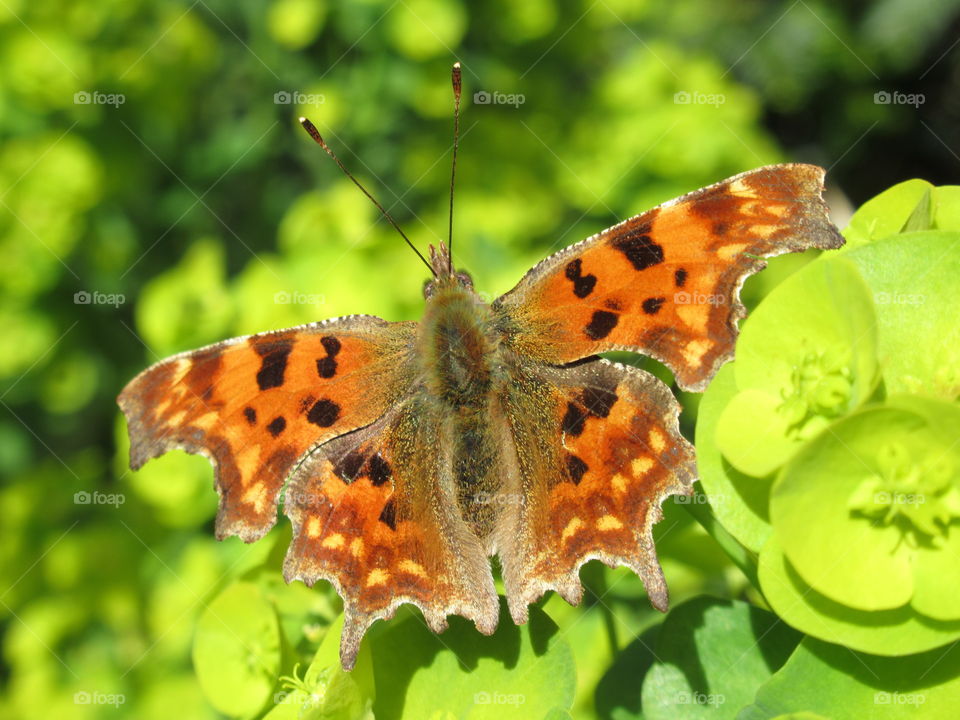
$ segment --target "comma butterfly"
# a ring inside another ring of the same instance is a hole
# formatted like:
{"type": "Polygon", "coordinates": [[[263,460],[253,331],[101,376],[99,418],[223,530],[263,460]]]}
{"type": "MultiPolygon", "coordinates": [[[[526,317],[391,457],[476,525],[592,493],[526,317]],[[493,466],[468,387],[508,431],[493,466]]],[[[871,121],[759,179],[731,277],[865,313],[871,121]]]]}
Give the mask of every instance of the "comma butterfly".
{"type": "MultiPolygon", "coordinates": [[[[755,169],[675,199],[561,250],[532,268],[512,290],[488,305],[474,290],[468,274],[454,270],[447,243],[431,249],[423,319],[417,322],[388,322],[374,316],[350,316],[228,340],[158,362],[131,381],[117,399],[130,427],[132,468],[174,448],[204,455],[214,464],[220,501],[215,535],[255,542],[275,524],[279,499],[294,528],[284,567],[286,581],[330,581],[344,600],[341,664],[351,669],[365,631],[377,619],[390,618],[401,603],[415,604],[435,633],[445,629],[448,615],[462,615],[488,635],[498,624],[499,602],[488,557],[498,554],[511,617],[518,625],[528,620],[528,605],[552,589],[573,605],[583,596],[577,570],[590,559],[628,567],[641,577],[654,607],[666,611],[669,597],[652,538],[652,527],[661,517],[661,504],[670,494],[690,494],[696,475],[694,447],[678,432],[679,405],[666,385],[648,373],[599,358],[598,353],[624,349],[654,357],[671,369],[681,389],[702,391],[734,349],[738,320],[746,313],[737,296],[745,277],[765,267],[762,258],[812,248],[837,248],[843,243],[821,198],[824,170],[805,164],[784,164],[755,169]]],[[[454,66],[455,123],[459,123],[460,65],[454,66]]],[[[311,123],[303,126],[336,159],[311,123]]]]}

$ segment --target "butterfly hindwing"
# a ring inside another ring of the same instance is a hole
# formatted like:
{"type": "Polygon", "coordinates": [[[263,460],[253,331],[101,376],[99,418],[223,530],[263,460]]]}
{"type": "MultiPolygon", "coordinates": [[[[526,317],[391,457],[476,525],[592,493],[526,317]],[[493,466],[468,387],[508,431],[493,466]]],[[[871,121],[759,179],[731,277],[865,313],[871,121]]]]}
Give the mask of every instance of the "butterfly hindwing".
{"type": "Polygon", "coordinates": [[[128,423],[131,440],[131,467],[138,468],[148,460],[174,448],[204,455],[214,464],[220,501],[216,527],[218,538],[237,535],[248,543],[260,537],[276,523],[276,505],[283,482],[301,459],[319,443],[375,421],[407,390],[414,323],[390,323],[371,316],[354,316],[273,332],[236,338],[167,359],[143,371],[128,384],[117,399],[128,423]]]}
{"type": "Polygon", "coordinates": [[[694,449],[680,434],[678,426],[679,405],[665,385],[650,374],[638,369],[595,359],[564,368],[528,366],[523,373],[515,373],[504,405],[516,447],[516,477],[508,481],[504,493],[518,493],[523,502],[504,504],[497,531],[504,583],[513,619],[518,623],[527,620],[527,606],[549,590],[555,590],[575,605],[583,595],[577,571],[589,559],[599,559],[610,566],[625,565],[640,575],[655,606],[666,611],[667,591],[653,545],[652,527],[661,517],[660,504],[671,494],[690,494],[695,474],[694,449]]]}
{"type": "Polygon", "coordinates": [[[495,302],[502,329],[518,352],[547,363],[562,364],[608,350],[637,351],[666,363],[683,389],[702,391],[720,366],[732,356],[738,321],[745,312],[737,296],[745,277],[765,267],[761,258],[811,248],[837,248],[844,242],[830,221],[822,196],[824,170],[810,165],[786,164],[759,168],[689,194],[626,221],[551,256],[532,269],[514,289],[495,302]]]}
{"type": "Polygon", "coordinates": [[[283,571],[288,582],[299,579],[310,585],[322,578],[334,584],[344,601],[344,626],[341,639],[341,657],[344,667],[352,668],[365,630],[377,619],[391,617],[402,602],[419,606],[428,625],[437,633],[446,628],[446,615],[457,614],[472,620],[483,633],[491,634],[497,625],[499,605],[489,563],[478,536],[472,533],[460,513],[453,477],[452,443],[435,401],[417,392],[376,423],[320,446],[296,471],[285,493],[285,512],[291,519],[294,533],[283,571]]]}

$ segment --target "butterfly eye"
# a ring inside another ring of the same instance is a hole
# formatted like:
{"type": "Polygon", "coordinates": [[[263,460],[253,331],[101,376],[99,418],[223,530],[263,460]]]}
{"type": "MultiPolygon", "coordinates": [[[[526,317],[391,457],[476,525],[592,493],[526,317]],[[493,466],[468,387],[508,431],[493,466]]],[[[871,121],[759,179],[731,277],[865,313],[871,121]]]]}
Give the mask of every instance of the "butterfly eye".
{"type": "Polygon", "coordinates": [[[455,274],[455,275],[460,285],[467,289],[474,290],[473,282],[471,277],[468,273],[460,271],[455,274]]]}

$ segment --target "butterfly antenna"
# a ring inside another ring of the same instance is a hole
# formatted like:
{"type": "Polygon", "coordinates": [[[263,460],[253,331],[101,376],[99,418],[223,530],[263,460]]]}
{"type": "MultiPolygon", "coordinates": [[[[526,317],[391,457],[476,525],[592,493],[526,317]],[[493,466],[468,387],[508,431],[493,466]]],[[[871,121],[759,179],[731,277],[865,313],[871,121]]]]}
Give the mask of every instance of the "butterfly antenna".
{"type": "Polygon", "coordinates": [[[363,193],[378,209],[385,219],[389,222],[432,273],[436,278],[436,273],[432,266],[414,245],[387,211],[361,184],[350,172],[326,143],[312,122],[305,117],[301,117],[299,121],[311,138],[331,157],[343,172],[363,193]]]}
{"type": "Polygon", "coordinates": [[[459,134],[459,114],[460,110],[462,79],[460,62],[455,62],[452,69],[452,84],[455,104],[454,109],[454,136],[452,162],[449,205],[448,246],[448,273],[452,275],[452,235],[455,176],[459,134]]]}

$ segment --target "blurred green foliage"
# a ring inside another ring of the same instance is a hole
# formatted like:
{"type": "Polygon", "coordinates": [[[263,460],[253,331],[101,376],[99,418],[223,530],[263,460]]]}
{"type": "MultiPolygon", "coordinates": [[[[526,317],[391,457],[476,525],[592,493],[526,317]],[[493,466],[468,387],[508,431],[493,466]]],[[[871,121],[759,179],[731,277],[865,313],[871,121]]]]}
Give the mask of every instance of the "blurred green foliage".
{"type": "MultiPolygon", "coordinates": [[[[386,623],[369,637],[368,677],[328,674],[340,601],[327,589],[283,585],[278,568],[288,528],[252,546],[212,539],[216,500],[207,461],[173,452],[135,473],[127,470],[127,440],[113,397],[149,361],[226,337],[356,312],[410,320],[418,317],[423,269],[376,212],[297,127],[297,115],[309,115],[329,142],[421,247],[445,237],[451,123],[448,72],[454,58],[464,62],[465,96],[455,226],[455,258],[490,298],[509,289],[529,266],[550,252],[676,195],[761,164],[791,158],[827,165],[857,201],[911,170],[935,180],[956,169],[955,103],[957,53],[949,53],[959,3],[889,0],[840,6],[820,0],[790,4],[689,1],[683,3],[414,0],[201,2],[6,0],[0,4],[0,320],[5,333],[0,365],[0,717],[215,718],[226,712],[312,713],[310,717],[400,716],[405,710],[415,718],[443,686],[467,701],[477,692],[529,693],[531,705],[491,708],[557,717],[637,717],[644,642],[660,628],[637,578],[625,571],[586,567],[587,600],[579,609],[549,598],[539,627],[523,631],[522,658],[550,657],[528,681],[556,681],[555,697],[475,684],[438,648],[435,677],[405,668],[404,643],[431,642],[414,616],[386,623]],[[926,106],[874,103],[874,92],[926,91],[926,106]],[[228,670],[236,660],[244,692],[211,684],[208,669],[228,670]],[[256,667],[229,650],[263,640],[265,623],[270,628],[256,667]],[[475,102],[477,91],[514,99],[511,104],[475,102]],[[336,686],[341,706],[316,696],[336,686]]],[[[668,502],[657,543],[675,602],[702,593],[761,598],[681,505],[668,502]]],[[[505,683],[496,647],[454,623],[446,641],[481,654],[479,682],[505,683]]],[[[751,307],[808,258],[783,258],[746,285],[751,307]]],[[[808,637],[783,672],[831,664],[830,653],[808,637]]],[[[764,533],[764,518],[743,516],[744,531],[730,530],[748,548],[764,533]]],[[[918,354],[916,383],[952,382],[918,354]]],[[[723,618],[761,613],[734,605],[709,610],[722,627],[723,618]]],[[[685,395],[687,431],[696,420],[697,398],[685,395]]],[[[879,346],[901,348],[897,333],[886,333],[879,346]]],[[[857,228],[865,240],[878,237],[873,223],[857,228]]]]}

